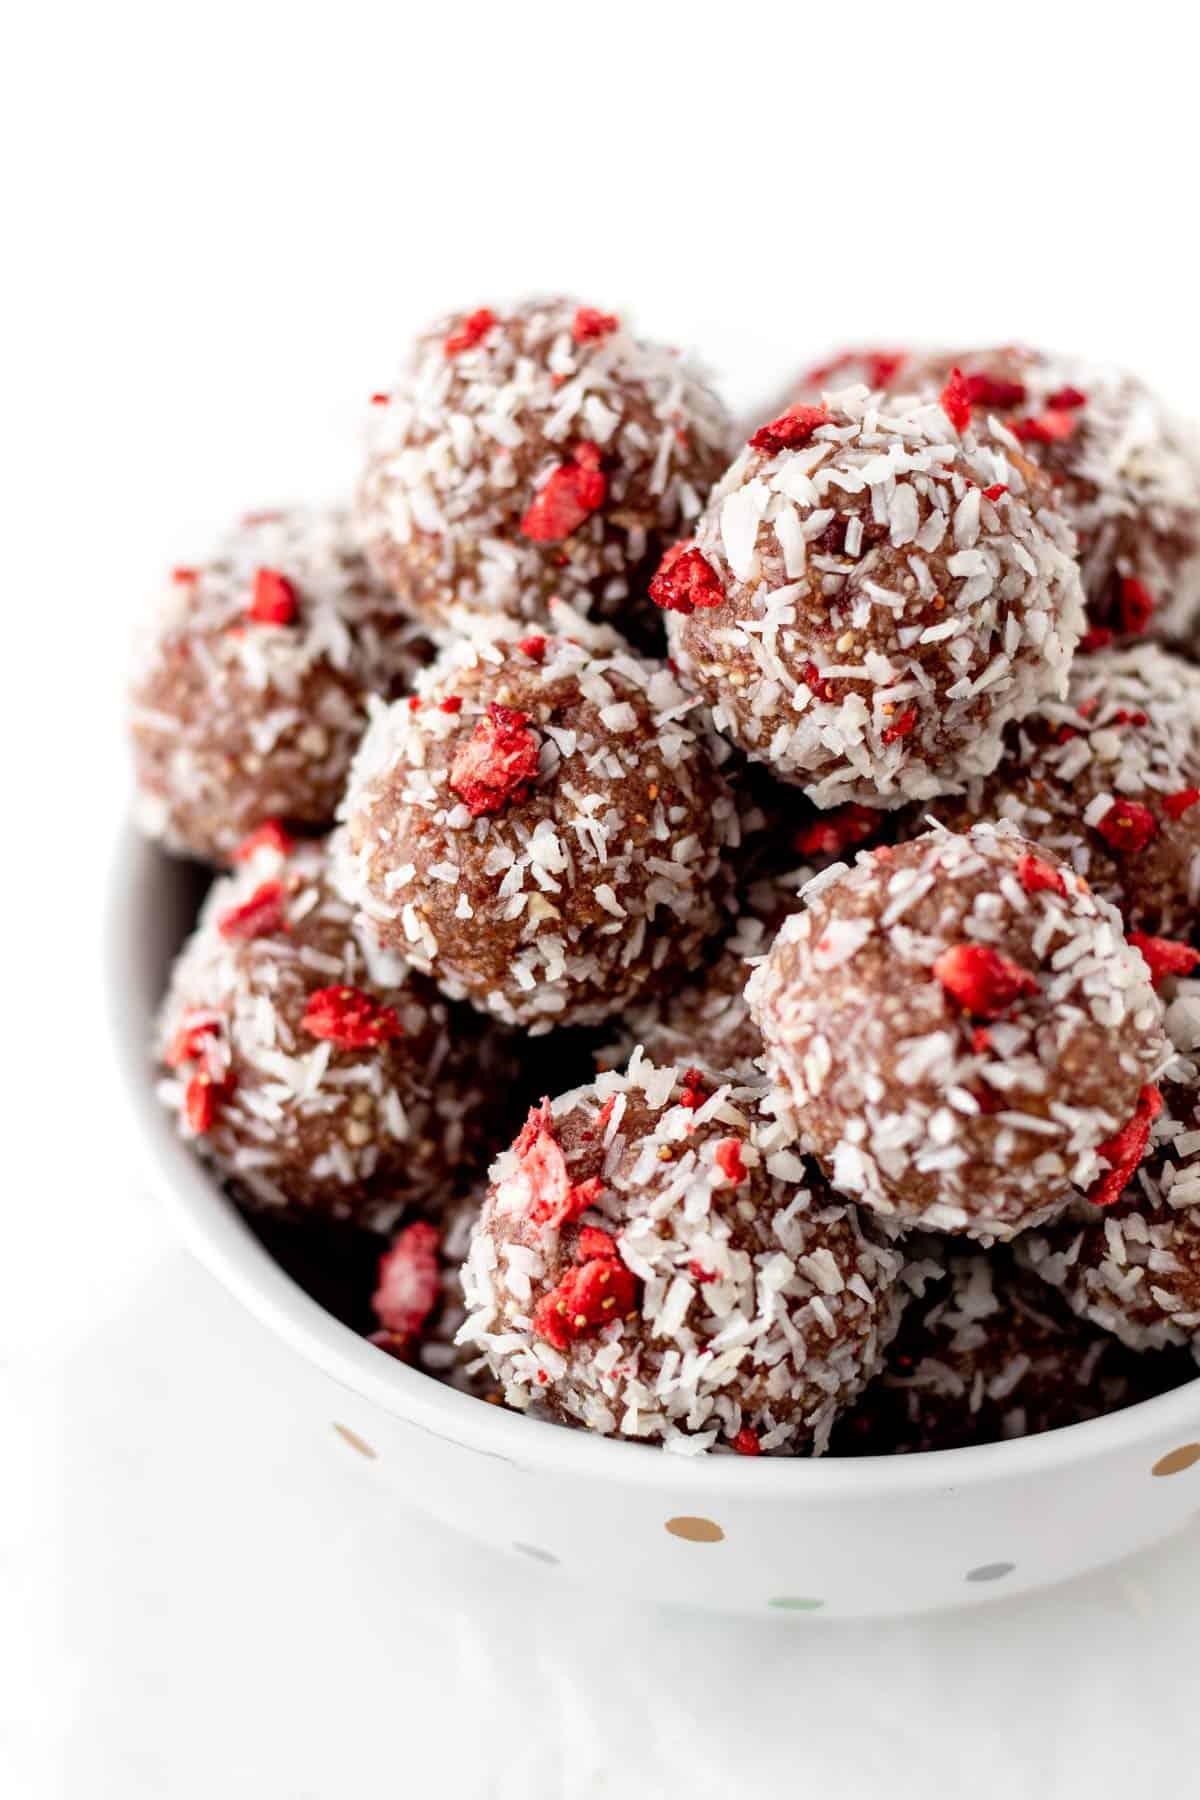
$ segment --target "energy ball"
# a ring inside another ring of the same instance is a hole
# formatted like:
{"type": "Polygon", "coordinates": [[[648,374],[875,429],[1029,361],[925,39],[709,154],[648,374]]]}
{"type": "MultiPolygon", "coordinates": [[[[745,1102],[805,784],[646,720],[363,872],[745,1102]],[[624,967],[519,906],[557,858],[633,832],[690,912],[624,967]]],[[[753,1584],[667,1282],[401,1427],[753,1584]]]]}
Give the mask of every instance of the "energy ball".
{"type": "Polygon", "coordinates": [[[1008,733],[1004,758],[991,776],[971,778],[962,797],[944,798],[914,814],[911,829],[923,830],[927,812],[955,831],[984,819],[1006,819],[1023,836],[1062,857],[1103,898],[1119,908],[1131,929],[1189,940],[1194,934],[1200,897],[1200,671],[1156,645],[1146,644],[1075,659],[1065,700],[1047,702],[1008,733]]]}
{"type": "Polygon", "coordinates": [[[462,1276],[468,1315],[458,1340],[481,1350],[512,1408],[541,1404],[561,1420],[694,1453],[718,1447],[749,1454],[823,1451],[834,1419],[874,1373],[898,1323],[902,1301],[897,1279],[902,1259],[794,1153],[778,1143],[778,1128],[757,1109],[758,1089],[725,1085],[702,1091],[635,1057],[624,1075],[613,1073],[534,1110],[513,1148],[499,1157],[462,1276]]]}
{"type": "Polygon", "coordinates": [[[393,598],[369,573],[346,515],[338,510],[293,510],[248,516],[205,564],[175,570],[163,601],[141,636],[133,687],[131,721],[139,824],[175,852],[225,864],[241,838],[268,818],[322,830],[332,822],[355,748],[366,726],[366,693],[395,694],[407,689],[432,648],[399,614],[393,598]]]}
{"type": "Polygon", "coordinates": [[[817,1154],[833,1186],[897,1224],[1003,1240],[1062,1211],[1072,1187],[1086,1189],[1104,1176],[1106,1151],[1169,1056],[1159,1003],[1141,957],[1126,943],[1118,914],[1063,863],[1010,832],[979,825],[961,837],[939,830],[902,846],[861,853],[852,868],[836,865],[807,886],[802,909],[788,919],[748,985],[749,1006],[766,1044],[767,1066],[797,1113],[802,1147],[817,1154]]]}
{"type": "Polygon", "coordinates": [[[732,423],[701,370],[678,352],[635,338],[619,318],[565,298],[548,298],[442,320],[418,340],[409,366],[392,393],[377,395],[359,510],[372,562],[412,616],[442,628],[454,606],[542,621],[550,595],[626,624],[664,547],[694,520],[732,453],[732,423]]]}
{"type": "Polygon", "coordinates": [[[1054,484],[1057,507],[1077,534],[1079,559],[1092,630],[1089,644],[1150,631],[1157,636],[1193,646],[1200,605],[1200,454],[1192,428],[1174,417],[1138,379],[1119,369],[1031,349],[1010,347],[910,357],[901,362],[886,382],[894,391],[936,393],[958,367],[974,417],[1000,418],[1054,484]]]}
{"type": "Polygon", "coordinates": [[[436,1205],[486,1165],[497,1093],[512,1074],[501,1052],[468,1020],[455,1018],[429,982],[404,970],[374,967],[352,929],[351,909],[331,888],[324,846],[263,843],[237,872],[215,883],[175,967],[160,1018],[157,1055],[166,1072],[158,1090],[182,1132],[235,1186],[238,1197],[252,1207],[325,1215],[384,1231],[408,1205],[436,1205]]]}
{"type": "Polygon", "coordinates": [[[686,719],[691,703],[666,667],[639,658],[617,636],[558,607],[556,633],[526,635],[513,624],[461,640],[420,680],[417,698],[378,710],[353,768],[344,810],[337,879],[376,940],[434,977],[444,992],[537,1034],[565,1024],[600,1024],[648,989],[691,966],[723,919],[721,849],[737,837],[737,811],[705,743],[686,719]]]}
{"type": "Polygon", "coordinates": [[[817,406],[797,406],[757,431],[708,502],[692,541],[672,547],[650,586],[651,598],[668,611],[668,637],[682,677],[710,707],[716,728],[779,777],[797,784],[823,809],[850,802],[885,808],[959,789],[970,775],[988,773],[1000,759],[1003,727],[1065,689],[1067,670],[1084,624],[1073,534],[1048,503],[1049,485],[1004,429],[975,424],[957,400],[900,403],[850,387],[817,406]]]}
{"type": "Polygon", "coordinates": [[[1176,1385],[1186,1373],[1176,1359],[1134,1356],[1106,1333],[1080,1322],[1045,1285],[1013,1265],[1011,1256],[959,1249],[949,1256],[947,1272],[920,1301],[911,1301],[883,1370],[835,1432],[833,1454],[905,1454],[950,1449],[1038,1434],[1115,1411],[1176,1385]]]}

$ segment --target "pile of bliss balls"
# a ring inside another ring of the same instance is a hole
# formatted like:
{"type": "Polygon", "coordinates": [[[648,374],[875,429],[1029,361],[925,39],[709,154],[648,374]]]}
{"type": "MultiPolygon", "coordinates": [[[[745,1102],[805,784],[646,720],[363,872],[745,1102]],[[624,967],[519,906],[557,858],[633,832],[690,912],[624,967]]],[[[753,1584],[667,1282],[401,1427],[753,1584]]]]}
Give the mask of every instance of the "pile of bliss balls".
{"type": "Polygon", "coordinates": [[[387,1353],[490,1403],[681,1453],[861,1455],[924,1451],[1044,1431],[1126,1405],[1188,1379],[1200,1338],[1200,460],[1188,432],[1130,375],[1034,350],[848,351],[789,381],[772,413],[740,435],[702,368],[599,307],[556,297],[451,315],[418,338],[395,384],[371,397],[369,450],[353,504],[248,514],[204,560],[176,569],[142,639],[131,701],[139,818],[168,851],[210,866],[215,876],[163,1002],[155,1050],[162,1101],[272,1251],[313,1294],[387,1353]]]}

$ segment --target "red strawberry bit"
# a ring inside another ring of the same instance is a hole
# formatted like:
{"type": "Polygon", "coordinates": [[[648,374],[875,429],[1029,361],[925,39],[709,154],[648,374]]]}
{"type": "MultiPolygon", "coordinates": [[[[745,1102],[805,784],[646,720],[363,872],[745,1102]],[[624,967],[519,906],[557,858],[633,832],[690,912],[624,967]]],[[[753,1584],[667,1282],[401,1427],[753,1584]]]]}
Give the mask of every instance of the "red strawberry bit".
{"type": "Polygon", "coordinates": [[[184,1016],[165,1053],[164,1060],[168,1068],[175,1069],[187,1062],[196,1060],[204,1056],[210,1038],[219,1031],[221,1022],[218,1014],[200,1009],[190,1009],[184,1016]]]}
{"type": "Polygon", "coordinates": [[[990,1054],[993,1048],[993,1040],[991,1034],[986,1027],[975,1027],[971,1035],[971,1044],[973,1053],[977,1055],[985,1055],[990,1054]]]}
{"type": "Polygon", "coordinates": [[[1140,952],[1149,967],[1152,983],[1157,988],[1167,976],[1188,976],[1200,961],[1200,952],[1180,941],[1135,931],[1129,934],[1129,943],[1140,952]]]}
{"type": "Polygon", "coordinates": [[[986,1019],[998,1019],[1022,997],[1040,991],[1035,974],[989,946],[977,943],[961,943],[948,948],[934,962],[932,972],[950,996],[968,1013],[986,1019]]]}
{"type": "Polygon", "coordinates": [[[403,1035],[403,1029],[395,1009],[381,1005],[360,989],[345,984],[316,989],[309,998],[302,1022],[304,1030],[314,1037],[331,1043],[338,1050],[354,1050],[374,1048],[403,1035]]]}
{"type": "Polygon", "coordinates": [[[603,1104],[598,1114],[595,1126],[595,1135],[603,1136],[615,1107],[617,1095],[613,1094],[608,1097],[603,1104]]]}
{"type": "Polygon", "coordinates": [[[665,554],[649,586],[649,598],[662,609],[688,615],[696,611],[720,606],[725,598],[723,585],[716,571],[698,547],[685,541],[671,547],[665,554]]]}
{"type": "Polygon", "coordinates": [[[1131,710],[1121,708],[1114,714],[1112,722],[1115,725],[1127,725],[1134,728],[1145,727],[1149,721],[1148,714],[1141,709],[1131,710]]]}
{"type": "Polygon", "coordinates": [[[1164,796],[1161,801],[1162,810],[1173,820],[1177,820],[1200,800],[1200,787],[1189,787],[1164,796]]]}
{"type": "Polygon", "coordinates": [[[424,1221],[418,1221],[404,1228],[379,1260],[376,1288],[371,1300],[372,1308],[385,1332],[396,1338],[410,1338],[422,1329],[437,1304],[440,1294],[440,1275],[438,1257],[441,1234],[434,1225],[424,1221]]]}
{"type": "Polygon", "coordinates": [[[185,1090],[184,1108],[187,1125],[197,1137],[207,1134],[216,1122],[225,1099],[232,1093],[234,1084],[231,1076],[215,1081],[207,1071],[201,1071],[190,1079],[185,1090]]]}
{"type": "Polygon", "coordinates": [[[1114,636],[1113,631],[1109,628],[1097,626],[1093,626],[1081,636],[1079,648],[1082,652],[1090,653],[1102,650],[1111,646],[1114,636]]]}
{"type": "Polygon", "coordinates": [[[881,744],[888,746],[912,733],[917,723],[918,714],[915,706],[909,706],[896,716],[881,735],[881,744]]]}
{"type": "Polygon", "coordinates": [[[409,710],[414,713],[420,709],[421,704],[421,700],[419,696],[414,694],[407,697],[407,705],[409,710]]]}
{"type": "Polygon", "coordinates": [[[1162,1095],[1156,1086],[1142,1087],[1134,1114],[1114,1136],[1098,1146],[1098,1154],[1110,1164],[1110,1168],[1094,1184],[1087,1197],[1097,1207],[1108,1207],[1118,1201],[1135,1173],[1148,1148],[1153,1123],[1163,1109],[1162,1095]]]}
{"type": "Polygon", "coordinates": [[[845,686],[831,679],[826,679],[816,663],[810,660],[804,664],[800,672],[800,678],[813,694],[831,703],[837,701],[845,686]]]}
{"type": "Polygon", "coordinates": [[[1098,709],[1100,702],[1100,696],[1091,696],[1079,702],[1076,708],[1077,715],[1086,720],[1090,718],[1098,709]]]}
{"type": "Polygon", "coordinates": [[[789,408],[777,418],[759,428],[749,439],[749,447],[772,456],[785,449],[797,449],[808,443],[818,429],[829,422],[830,415],[826,405],[798,405],[789,408]]]}
{"type": "Polygon", "coordinates": [[[460,745],[450,766],[450,787],[464,799],[473,818],[498,812],[512,800],[522,798],[538,770],[539,740],[528,724],[529,715],[497,703],[490,703],[486,717],[478,721],[471,737],[460,745]]]}
{"type": "Polygon", "coordinates": [[[1046,404],[1051,410],[1075,410],[1087,404],[1087,395],[1076,387],[1068,385],[1057,390],[1048,397],[1046,404]]]}
{"type": "Polygon", "coordinates": [[[955,431],[961,433],[969,427],[971,414],[971,398],[969,386],[961,370],[954,367],[939,398],[942,409],[955,431]]]}
{"type": "Polygon", "coordinates": [[[533,1332],[557,1349],[564,1350],[580,1338],[624,1316],[635,1307],[637,1288],[635,1277],[620,1260],[606,1256],[569,1268],[556,1286],[539,1300],[532,1317],[533,1332]]]}
{"type": "Polygon", "coordinates": [[[1009,491],[1007,485],[1002,483],[995,483],[983,490],[985,498],[994,503],[1001,497],[1009,491]]]}
{"type": "Polygon", "coordinates": [[[742,1144],[737,1138],[725,1138],[718,1142],[714,1151],[714,1159],[716,1166],[730,1183],[738,1185],[746,1178],[747,1172],[742,1157],[742,1144]]]}
{"type": "Polygon", "coordinates": [[[619,329],[619,318],[613,314],[607,314],[589,306],[582,306],[577,309],[572,326],[572,337],[576,344],[581,344],[599,341],[619,329]]]}
{"type": "Polygon", "coordinates": [[[716,1271],[709,1269],[697,1260],[692,1258],[687,1265],[689,1273],[696,1282],[702,1285],[709,1283],[717,1279],[716,1271]]]}
{"type": "Polygon", "coordinates": [[[546,656],[547,642],[546,637],[540,634],[531,634],[518,642],[517,648],[530,660],[537,664],[541,664],[546,656]]]}
{"type": "Polygon", "coordinates": [[[460,712],[463,704],[462,697],[458,695],[448,695],[439,702],[439,711],[452,715],[460,712]]]}
{"type": "Polygon", "coordinates": [[[1142,582],[1133,577],[1124,577],[1121,582],[1118,610],[1121,631],[1128,635],[1140,635],[1144,632],[1155,610],[1156,600],[1142,582]]]}
{"type": "Polygon", "coordinates": [[[620,1260],[616,1241],[610,1233],[598,1227],[586,1225],[579,1228],[576,1246],[576,1261],[582,1263],[597,1259],[620,1260]]]}
{"type": "Polygon", "coordinates": [[[607,479],[600,466],[601,454],[595,443],[582,442],[575,448],[572,462],[561,464],[553,469],[535,496],[520,524],[521,534],[535,542],[550,543],[563,541],[603,505],[607,492],[607,479]]]}
{"type": "Polygon", "coordinates": [[[195,584],[199,578],[199,571],[192,567],[176,567],[171,572],[171,581],[176,584],[188,586],[195,584]]]}
{"type": "Polygon", "coordinates": [[[1047,444],[1064,441],[1072,436],[1076,428],[1076,418],[1073,411],[1049,408],[1041,414],[1014,421],[1011,428],[1019,440],[1047,444]]]}
{"type": "Polygon", "coordinates": [[[984,372],[966,376],[965,381],[969,403],[973,407],[978,406],[997,411],[1008,410],[1023,404],[1026,397],[1026,389],[1023,383],[994,377],[984,372]]]}
{"type": "Polygon", "coordinates": [[[261,851],[268,850],[285,858],[289,856],[295,847],[295,842],[277,818],[269,818],[242,839],[234,851],[232,860],[239,864],[248,862],[261,851]]]}
{"type": "Polygon", "coordinates": [[[539,1107],[532,1108],[513,1147],[530,1192],[529,1220],[535,1225],[555,1230],[576,1220],[600,1199],[604,1189],[602,1180],[594,1176],[578,1184],[572,1183],[564,1154],[555,1134],[549,1100],[544,1098],[539,1107]]]}
{"type": "Polygon", "coordinates": [[[810,369],[803,379],[806,386],[821,386],[834,377],[850,369],[863,368],[868,386],[874,389],[886,388],[898,373],[910,353],[901,351],[864,349],[844,351],[826,362],[810,369]]]}
{"type": "Polygon", "coordinates": [[[1029,894],[1047,891],[1066,898],[1068,891],[1063,872],[1027,852],[1021,856],[1017,865],[1017,875],[1022,888],[1029,894]]]}
{"type": "Polygon", "coordinates": [[[390,395],[385,392],[377,392],[370,395],[370,404],[373,406],[385,406],[390,403],[390,395]]]}
{"type": "Polygon", "coordinates": [[[793,841],[795,850],[803,856],[826,855],[837,856],[847,849],[865,842],[880,827],[880,813],[859,803],[848,803],[799,831],[793,841]]]}
{"type": "Polygon", "coordinates": [[[218,918],[218,931],[225,940],[246,942],[276,932],[285,927],[285,891],[282,883],[276,879],[261,884],[247,900],[224,911],[218,918]]]}
{"type": "Polygon", "coordinates": [[[682,1080],[682,1091],[679,1104],[686,1109],[694,1111],[702,1107],[709,1096],[707,1078],[701,1070],[691,1067],[686,1070],[682,1080]]]}
{"type": "Polygon", "coordinates": [[[1140,803],[1121,798],[1116,800],[1095,826],[1098,833],[1118,855],[1144,850],[1157,832],[1157,822],[1148,808],[1140,803]]]}
{"type": "Polygon", "coordinates": [[[279,571],[261,567],[256,573],[250,602],[246,612],[255,623],[285,626],[294,622],[297,612],[297,597],[292,583],[279,571]]]}
{"type": "Polygon", "coordinates": [[[745,1456],[757,1456],[761,1454],[761,1447],[758,1436],[750,1427],[742,1427],[732,1440],[732,1448],[737,1454],[745,1456]]]}
{"type": "Polygon", "coordinates": [[[451,358],[479,345],[497,323],[496,315],[488,307],[482,307],[466,316],[457,329],[446,337],[443,346],[445,355],[451,358]]]}

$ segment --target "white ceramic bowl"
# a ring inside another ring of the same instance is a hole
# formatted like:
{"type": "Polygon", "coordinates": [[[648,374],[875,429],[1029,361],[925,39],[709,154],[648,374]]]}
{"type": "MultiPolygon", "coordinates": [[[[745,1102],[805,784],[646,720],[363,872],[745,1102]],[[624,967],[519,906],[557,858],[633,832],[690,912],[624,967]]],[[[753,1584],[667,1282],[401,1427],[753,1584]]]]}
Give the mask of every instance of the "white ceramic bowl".
{"type": "MultiPolygon", "coordinates": [[[[376,1483],[470,1534],[646,1603],[683,1603],[732,1612],[869,1616],[932,1610],[1040,1588],[1112,1561],[1168,1535],[1200,1512],[1200,1381],[1106,1418],[1025,1440],[911,1457],[807,1460],[680,1456],[523,1418],[470,1398],[391,1360],[330,1317],[273,1262],[172,1127],[155,1097],[146,1046],[170,961],[193,919],[198,895],[195,875],[131,833],[120,843],[111,891],[109,950],[117,1052],[152,1179],[191,1250],[228,1290],[292,1350],[297,1428],[337,1434],[365,1489],[376,1483]]],[[[364,1502],[360,1530],[377,1531],[381,1512],[364,1502]]]]}

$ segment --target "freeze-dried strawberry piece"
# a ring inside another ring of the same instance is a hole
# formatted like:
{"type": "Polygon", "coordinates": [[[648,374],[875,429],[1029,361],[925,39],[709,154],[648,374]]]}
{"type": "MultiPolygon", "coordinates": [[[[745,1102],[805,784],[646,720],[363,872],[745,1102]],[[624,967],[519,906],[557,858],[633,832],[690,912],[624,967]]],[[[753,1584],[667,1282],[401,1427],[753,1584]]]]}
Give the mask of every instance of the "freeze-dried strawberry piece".
{"type": "Polygon", "coordinates": [[[1128,635],[1139,635],[1144,633],[1156,606],[1154,597],[1141,581],[1131,577],[1124,577],[1121,582],[1118,607],[1121,632],[1128,635]]]}
{"type": "Polygon", "coordinates": [[[979,406],[994,410],[1007,410],[1023,404],[1026,397],[1026,389],[1023,383],[995,377],[985,373],[976,373],[965,378],[968,399],[971,406],[979,406]]]}
{"type": "Polygon", "coordinates": [[[1065,898],[1068,891],[1063,872],[1029,853],[1021,856],[1017,865],[1017,876],[1022,887],[1028,894],[1047,890],[1065,898]]]}
{"type": "Polygon", "coordinates": [[[692,1258],[687,1265],[689,1273],[696,1282],[703,1285],[716,1280],[717,1275],[716,1271],[709,1269],[697,1260],[692,1258]]]}
{"type": "Polygon", "coordinates": [[[441,1235],[436,1227],[426,1221],[417,1221],[402,1230],[379,1260],[376,1288],[371,1299],[372,1308],[384,1332],[396,1338],[410,1338],[422,1329],[436,1305],[440,1294],[440,1275],[438,1257],[441,1235]]]}
{"type": "Polygon", "coordinates": [[[576,344],[599,341],[619,329],[619,319],[617,315],[604,313],[592,307],[581,306],[577,309],[572,326],[572,337],[576,344]]]}
{"type": "Polygon", "coordinates": [[[225,910],[218,918],[218,929],[221,936],[230,941],[247,941],[279,931],[285,924],[285,888],[279,880],[273,880],[261,883],[247,900],[225,910]]]}
{"type": "Polygon", "coordinates": [[[1188,787],[1162,797],[1161,804],[1163,810],[1171,820],[1177,820],[1200,800],[1200,787],[1188,787]]]}
{"type": "Polygon", "coordinates": [[[1087,395],[1076,387],[1067,385],[1048,396],[1046,404],[1052,410],[1075,410],[1087,404],[1087,395]]]}
{"type": "Polygon", "coordinates": [[[200,1136],[207,1134],[215,1124],[224,1101],[233,1092],[234,1082],[231,1074],[217,1081],[206,1071],[202,1070],[190,1079],[185,1090],[184,1105],[186,1121],[193,1134],[200,1136]]]}
{"type": "Polygon", "coordinates": [[[453,715],[461,711],[463,701],[461,696],[455,694],[444,697],[438,704],[441,712],[453,715]]]}
{"type": "Polygon", "coordinates": [[[488,705],[487,715],[478,721],[471,737],[460,745],[451,763],[449,785],[465,801],[473,818],[500,811],[509,801],[521,796],[538,771],[539,741],[527,722],[530,715],[494,702],[488,705]]]}
{"type": "Polygon", "coordinates": [[[519,1166],[528,1186],[530,1197],[528,1216],[531,1223],[554,1230],[574,1221],[598,1201],[604,1190],[603,1182],[596,1176],[576,1184],[571,1181],[564,1153],[555,1133],[549,1100],[545,1098],[538,1107],[532,1108],[514,1146],[519,1166]]]}
{"type": "Polygon", "coordinates": [[[1099,626],[1093,626],[1086,631],[1080,639],[1079,648],[1082,652],[1089,653],[1099,651],[1111,646],[1114,634],[1110,628],[1099,626]]]}
{"type": "Polygon", "coordinates": [[[539,1301],[532,1315],[533,1332],[561,1351],[576,1340],[629,1313],[635,1306],[637,1287],[635,1277],[621,1261],[605,1256],[569,1268],[556,1286],[539,1301]]]}
{"type": "Polygon", "coordinates": [[[535,663],[540,664],[544,661],[547,647],[547,640],[545,636],[540,634],[531,634],[518,642],[517,647],[525,656],[535,663]]]}
{"type": "Polygon", "coordinates": [[[497,322],[496,315],[488,307],[482,307],[466,316],[457,329],[446,337],[443,346],[445,355],[451,358],[478,345],[487,335],[497,322]]]}
{"type": "Polygon", "coordinates": [[[797,404],[785,410],[783,414],[756,430],[749,440],[749,447],[773,456],[784,449],[795,449],[807,444],[818,429],[829,422],[829,411],[825,405],[807,405],[797,404]]]}
{"type": "Polygon", "coordinates": [[[342,1050],[373,1048],[403,1035],[403,1029],[395,1009],[381,1005],[360,989],[346,985],[334,985],[314,991],[310,997],[302,1021],[303,1027],[309,1034],[342,1050]]]}
{"type": "Polygon", "coordinates": [[[725,597],[724,589],[718,574],[698,547],[686,541],[673,546],[664,554],[657,571],[649,585],[649,597],[660,608],[685,615],[721,605],[725,597]]]}
{"type": "Polygon", "coordinates": [[[740,1184],[746,1177],[747,1171],[743,1161],[741,1141],[735,1138],[724,1138],[716,1144],[714,1152],[714,1161],[717,1167],[729,1182],[735,1185],[740,1184]]]}
{"type": "Polygon", "coordinates": [[[220,1015],[212,1011],[194,1008],[187,1011],[164,1054],[164,1062],[168,1068],[175,1069],[187,1062],[203,1058],[211,1038],[221,1029],[220,1015]]]}
{"type": "Polygon", "coordinates": [[[178,566],[171,570],[171,579],[173,583],[186,586],[194,585],[199,580],[199,571],[193,567],[178,566]]]}
{"type": "Polygon", "coordinates": [[[951,371],[948,379],[939,397],[941,407],[955,431],[961,433],[969,427],[971,415],[971,396],[968,383],[961,370],[955,366],[951,371]]]}
{"type": "Polygon", "coordinates": [[[1002,483],[995,483],[983,490],[985,498],[993,503],[1009,491],[1007,485],[1002,483]]]}
{"type": "Polygon", "coordinates": [[[881,743],[886,746],[902,739],[913,731],[917,722],[918,715],[916,706],[909,706],[893,719],[881,734],[881,743]]]}
{"type": "Polygon", "coordinates": [[[688,1110],[695,1111],[703,1105],[709,1096],[707,1079],[702,1070],[690,1066],[686,1071],[683,1077],[679,1104],[688,1110]]]}
{"type": "Polygon", "coordinates": [[[1181,941],[1136,931],[1129,933],[1129,943],[1140,952],[1149,967],[1152,983],[1156,988],[1168,976],[1185,976],[1191,973],[1200,961],[1200,952],[1181,941]]]}
{"type": "Polygon", "coordinates": [[[536,542],[559,542],[571,535],[593,513],[603,505],[607,491],[607,479],[601,468],[601,454],[595,443],[581,442],[574,451],[572,461],[555,467],[538,491],[521,521],[520,530],[524,536],[536,542]]]}
{"type": "Polygon", "coordinates": [[[291,624],[297,615],[297,598],[295,588],[289,579],[277,570],[261,567],[255,574],[251,597],[247,610],[248,615],[254,622],[282,626],[291,624]]]}
{"type": "Polygon", "coordinates": [[[1072,436],[1076,428],[1077,421],[1074,413],[1066,409],[1048,408],[1041,414],[1014,421],[1010,428],[1019,440],[1047,444],[1064,441],[1072,436]]]}
{"type": "Polygon", "coordinates": [[[909,356],[907,351],[864,349],[843,351],[825,362],[809,369],[803,379],[805,386],[822,386],[831,379],[847,371],[862,368],[867,385],[873,389],[887,388],[909,356]]]}
{"type": "Polygon", "coordinates": [[[266,820],[241,840],[233,853],[233,862],[241,864],[249,861],[261,850],[270,850],[285,858],[290,855],[295,846],[294,841],[278,819],[271,818],[266,820]]]}
{"type": "Polygon", "coordinates": [[[580,1227],[577,1237],[576,1248],[576,1261],[582,1263],[597,1259],[620,1259],[615,1239],[610,1233],[598,1227],[585,1225],[580,1227]]]}
{"type": "Polygon", "coordinates": [[[880,827],[881,815],[876,810],[857,803],[849,803],[820,818],[798,832],[793,840],[795,850],[803,856],[826,855],[840,855],[844,850],[863,843],[880,827]]]}
{"type": "Polygon", "coordinates": [[[1097,823],[1095,829],[1117,854],[1142,851],[1157,833],[1157,822],[1148,808],[1140,803],[1119,797],[1097,823]]]}
{"type": "Polygon", "coordinates": [[[761,1454],[761,1445],[757,1434],[749,1427],[743,1426],[731,1441],[733,1450],[740,1455],[749,1456],[757,1456],[761,1454]]]}
{"type": "Polygon", "coordinates": [[[961,943],[948,948],[933,963],[933,973],[952,998],[968,1013],[986,1019],[999,1018],[1021,997],[1039,992],[1035,974],[989,946],[978,943],[961,943]]]}
{"type": "Polygon", "coordinates": [[[1088,1199],[1097,1207],[1107,1207],[1119,1200],[1147,1151],[1153,1123],[1163,1109],[1162,1095],[1156,1086],[1145,1086],[1141,1090],[1134,1113],[1113,1137],[1098,1146],[1098,1154],[1111,1165],[1088,1192],[1088,1199]]]}

